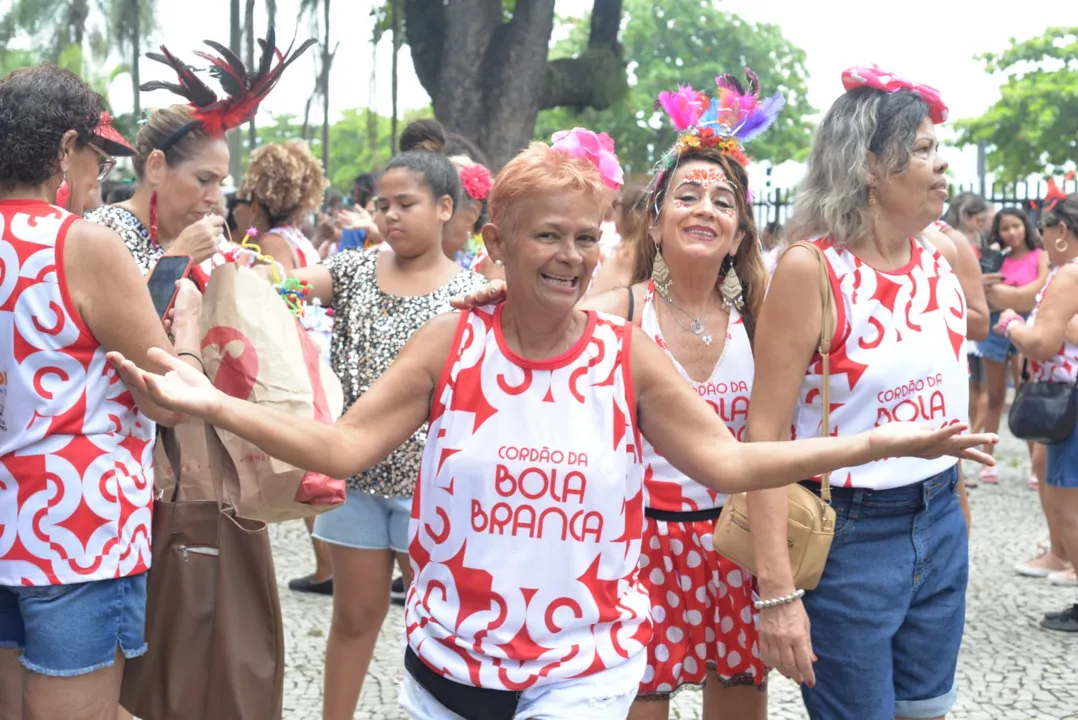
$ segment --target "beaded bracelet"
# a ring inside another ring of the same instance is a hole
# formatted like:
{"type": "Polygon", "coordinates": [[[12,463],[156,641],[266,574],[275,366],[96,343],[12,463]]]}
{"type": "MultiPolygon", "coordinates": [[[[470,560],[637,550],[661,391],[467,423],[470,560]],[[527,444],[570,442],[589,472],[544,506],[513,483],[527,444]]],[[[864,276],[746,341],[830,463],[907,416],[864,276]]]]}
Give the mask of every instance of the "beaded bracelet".
{"type": "Polygon", "coordinates": [[[1006,321],[1001,329],[1003,335],[1009,338],[1010,328],[1016,323],[1025,321],[1019,316],[1015,316],[1010,318],[1006,321]]]}
{"type": "Polygon", "coordinates": [[[765,600],[759,600],[754,602],[754,607],[758,610],[789,604],[803,597],[806,592],[802,589],[798,589],[788,595],[776,598],[765,600]]]}

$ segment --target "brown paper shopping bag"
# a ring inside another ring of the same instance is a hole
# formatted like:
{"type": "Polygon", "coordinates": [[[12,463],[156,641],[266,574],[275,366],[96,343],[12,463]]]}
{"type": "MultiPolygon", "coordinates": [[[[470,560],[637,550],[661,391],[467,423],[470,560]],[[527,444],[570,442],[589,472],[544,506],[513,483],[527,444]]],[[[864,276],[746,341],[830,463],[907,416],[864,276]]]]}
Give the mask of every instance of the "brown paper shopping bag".
{"type": "Polygon", "coordinates": [[[267,526],[263,522],[239,518],[220,498],[225,479],[237,472],[215,433],[202,423],[192,423],[192,434],[200,429],[204,437],[193,453],[203,452],[215,497],[204,500],[181,500],[188,477],[179,466],[170,468],[177,480],[172,493],[155,502],[153,513],[152,564],[148,580],[146,621],[147,654],[126,662],[120,704],[142,720],[281,720],[284,673],[284,634],[267,526]]]}
{"type": "MultiPolygon", "coordinates": [[[[201,322],[202,355],[208,376],[216,387],[229,395],[292,415],[330,424],[339,417],[344,402],[339,380],[320,357],[317,349],[271,284],[256,270],[229,263],[215,269],[204,294],[201,322]]],[[[274,458],[256,446],[219,428],[217,432],[237,469],[235,478],[226,478],[225,495],[239,516],[273,522],[311,516],[340,505],[345,499],[345,481],[300,469],[274,458]]]]}

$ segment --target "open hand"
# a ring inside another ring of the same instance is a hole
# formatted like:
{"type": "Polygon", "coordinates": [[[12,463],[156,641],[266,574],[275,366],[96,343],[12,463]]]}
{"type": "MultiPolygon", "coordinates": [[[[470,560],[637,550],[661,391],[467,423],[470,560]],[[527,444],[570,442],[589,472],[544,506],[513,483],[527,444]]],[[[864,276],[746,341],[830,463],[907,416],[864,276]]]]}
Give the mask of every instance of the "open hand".
{"type": "Polygon", "coordinates": [[[451,299],[451,306],[459,310],[466,310],[490,304],[496,304],[504,301],[507,296],[507,287],[505,282],[501,280],[492,280],[489,284],[479,287],[464,295],[451,299]]]}
{"type": "Polygon", "coordinates": [[[150,348],[147,359],[169,370],[163,376],[141,369],[118,352],[109,352],[107,356],[129,388],[146,395],[157,405],[163,408],[212,422],[212,418],[220,409],[225,396],[211,384],[207,377],[186,363],[158,348],[150,348]]]}
{"type": "Polygon", "coordinates": [[[991,466],[995,464],[992,456],[975,448],[997,444],[999,436],[991,433],[963,434],[968,428],[968,424],[955,424],[936,429],[924,424],[908,422],[890,422],[869,432],[869,442],[877,458],[898,457],[913,457],[932,459],[943,456],[952,456],[991,466]]]}

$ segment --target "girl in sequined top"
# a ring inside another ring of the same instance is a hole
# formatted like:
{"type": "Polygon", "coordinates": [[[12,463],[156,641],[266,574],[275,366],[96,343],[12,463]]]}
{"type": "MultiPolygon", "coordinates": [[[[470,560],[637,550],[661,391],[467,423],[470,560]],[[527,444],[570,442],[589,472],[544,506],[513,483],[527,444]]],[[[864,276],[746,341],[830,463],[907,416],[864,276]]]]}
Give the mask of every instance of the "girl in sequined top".
{"type": "MultiPolygon", "coordinates": [[[[389,162],[379,184],[376,212],[390,251],[347,249],[322,264],[297,271],[296,276],[312,283],[312,296],[334,309],[336,326],[331,351],[332,366],[342,382],[346,411],[391,365],[407,341],[432,317],[451,310],[448,300],[480,284],[482,277],[457,265],[441,251],[442,228],[450,219],[461,188],[456,169],[443,155],[422,151],[401,153],[389,162]]],[[[330,544],[334,581],[334,609],[326,656],[325,717],[352,716],[388,603],[394,554],[408,584],[411,580],[407,559],[408,525],[413,493],[425,444],[425,424],[380,462],[348,479],[349,494],[343,507],[317,517],[313,536],[330,544]]]]}

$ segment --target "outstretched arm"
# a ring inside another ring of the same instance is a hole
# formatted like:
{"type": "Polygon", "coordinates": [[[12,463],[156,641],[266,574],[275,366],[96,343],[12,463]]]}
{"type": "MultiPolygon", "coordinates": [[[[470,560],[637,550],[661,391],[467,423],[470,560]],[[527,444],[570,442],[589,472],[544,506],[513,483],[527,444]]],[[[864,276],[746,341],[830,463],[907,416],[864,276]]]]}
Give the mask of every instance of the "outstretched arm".
{"type": "Polygon", "coordinates": [[[989,463],[992,458],[972,448],[978,445],[995,443],[994,435],[958,435],[966,427],[958,425],[938,430],[911,423],[890,423],[867,433],[845,437],[818,438],[786,442],[739,443],[732,436],[721,419],[690,389],[658,346],[648,341],[644,332],[636,328],[632,350],[632,377],[638,400],[639,420],[642,433],[671,464],[685,475],[720,492],[733,493],[779,487],[843,467],[852,467],[888,457],[908,456],[935,457],[948,454],[989,463]]]}
{"type": "Polygon", "coordinates": [[[116,363],[129,386],[140,388],[160,405],[199,418],[248,440],[272,456],[298,467],[336,477],[348,477],[362,471],[385,457],[422,426],[428,416],[432,393],[449,354],[459,316],[444,315],[431,320],[412,337],[390,367],[334,426],[292,416],[225,395],[212,386],[204,376],[158,349],[151,350],[151,360],[170,369],[166,375],[155,375],[139,368],[117,353],[110,353],[110,360],[116,363]]]}

